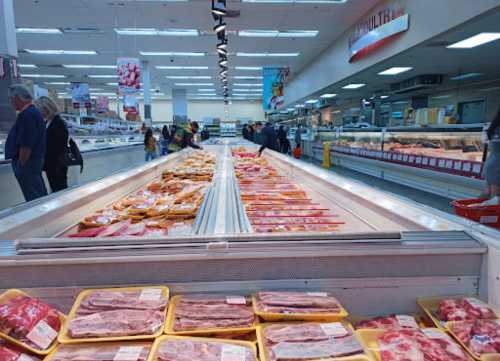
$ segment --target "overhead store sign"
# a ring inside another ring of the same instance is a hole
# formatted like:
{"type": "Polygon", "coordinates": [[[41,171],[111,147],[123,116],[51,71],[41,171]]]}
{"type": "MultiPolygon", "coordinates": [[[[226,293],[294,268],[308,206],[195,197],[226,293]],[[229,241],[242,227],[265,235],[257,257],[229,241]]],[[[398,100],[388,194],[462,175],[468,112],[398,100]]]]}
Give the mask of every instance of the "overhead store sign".
{"type": "Polygon", "coordinates": [[[121,95],[134,94],[140,92],[141,88],[141,67],[139,59],[135,58],[117,58],[117,70],[119,91],[121,95]]]}
{"type": "Polygon", "coordinates": [[[276,110],[284,105],[284,85],[287,78],[289,74],[289,68],[279,67],[263,67],[263,107],[265,111],[271,111],[276,110]]]}
{"type": "Polygon", "coordinates": [[[87,83],[71,83],[71,92],[73,105],[75,109],[81,108],[81,105],[86,106],[86,104],[90,104],[90,93],[89,84],[87,83]]]}
{"type": "Polygon", "coordinates": [[[99,96],[97,99],[96,104],[97,112],[100,113],[105,113],[109,111],[109,98],[106,96],[99,96]]]}
{"type": "Polygon", "coordinates": [[[385,8],[356,25],[356,27],[349,40],[350,62],[356,61],[389,41],[395,36],[409,30],[409,14],[406,14],[402,6],[398,5],[385,8]]]}

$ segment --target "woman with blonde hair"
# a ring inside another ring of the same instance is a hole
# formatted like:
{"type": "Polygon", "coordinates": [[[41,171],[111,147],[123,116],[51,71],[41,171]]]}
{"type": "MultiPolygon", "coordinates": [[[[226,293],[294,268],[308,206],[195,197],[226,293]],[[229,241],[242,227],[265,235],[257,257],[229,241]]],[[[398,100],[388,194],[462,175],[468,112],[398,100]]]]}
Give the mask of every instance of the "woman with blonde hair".
{"type": "Polygon", "coordinates": [[[42,113],[46,123],[46,132],[47,138],[44,168],[52,192],[56,192],[67,188],[67,177],[68,167],[60,163],[61,156],[67,151],[68,137],[68,132],[67,127],[64,121],[59,115],[58,107],[52,99],[43,95],[34,102],[42,113]]]}

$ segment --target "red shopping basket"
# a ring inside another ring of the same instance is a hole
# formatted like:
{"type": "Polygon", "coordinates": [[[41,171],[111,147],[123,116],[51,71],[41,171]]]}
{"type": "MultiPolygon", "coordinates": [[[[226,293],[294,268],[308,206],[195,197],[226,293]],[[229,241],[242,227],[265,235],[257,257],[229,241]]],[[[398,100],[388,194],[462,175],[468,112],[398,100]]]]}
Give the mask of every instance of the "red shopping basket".
{"type": "Polygon", "coordinates": [[[500,228],[500,205],[486,206],[472,206],[470,205],[481,203],[487,199],[465,199],[463,200],[456,200],[450,203],[454,208],[456,214],[460,216],[474,221],[483,224],[496,228],[500,228]]]}

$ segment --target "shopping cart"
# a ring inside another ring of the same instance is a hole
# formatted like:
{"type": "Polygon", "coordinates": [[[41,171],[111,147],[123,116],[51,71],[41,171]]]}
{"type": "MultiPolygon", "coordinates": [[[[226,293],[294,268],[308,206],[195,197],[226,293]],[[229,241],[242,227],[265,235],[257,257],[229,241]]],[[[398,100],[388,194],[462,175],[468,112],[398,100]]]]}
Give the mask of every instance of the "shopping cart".
{"type": "Polygon", "coordinates": [[[500,205],[484,206],[474,206],[474,204],[479,204],[487,199],[465,199],[463,200],[456,200],[451,202],[451,204],[454,208],[455,212],[457,215],[474,221],[483,224],[496,228],[500,228],[500,205]]]}

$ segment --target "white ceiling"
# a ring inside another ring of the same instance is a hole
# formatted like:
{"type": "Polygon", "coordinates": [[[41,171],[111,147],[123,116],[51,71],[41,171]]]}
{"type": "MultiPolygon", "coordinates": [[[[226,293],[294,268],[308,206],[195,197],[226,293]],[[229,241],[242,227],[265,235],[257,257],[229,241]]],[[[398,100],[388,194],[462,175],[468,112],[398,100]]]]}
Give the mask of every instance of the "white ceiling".
{"type": "MultiPolygon", "coordinates": [[[[86,74],[113,74],[115,70],[85,69],[64,69],[61,64],[90,64],[113,65],[119,56],[139,57],[139,51],[203,52],[209,54],[204,57],[140,57],[152,64],[152,85],[168,95],[175,82],[214,82],[219,93],[217,58],[214,51],[217,40],[214,33],[197,37],[135,36],[118,36],[113,29],[117,27],[198,29],[203,32],[210,32],[215,23],[210,13],[211,0],[191,0],[187,2],[175,2],[107,0],[14,0],[16,27],[67,28],[98,28],[102,33],[49,35],[31,34],[17,34],[20,64],[37,64],[39,69],[22,69],[22,73],[57,74],[67,75],[68,79],[56,79],[51,81],[78,81],[89,82],[92,88],[101,88],[105,91],[114,91],[116,87],[103,85],[108,82],[117,82],[112,79],[87,79],[86,74]],[[22,49],[97,50],[97,56],[51,55],[35,55],[23,53],[22,49]],[[156,70],[156,65],[197,66],[209,66],[210,70],[156,70]],[[166,80],[167,75],[196,75],[211,76],[212,80],[166,80]]],[[[241,11],[241,17],[227,19],[229,32],[246,29],[259,30],[319,30],[319,35],[314,38],[247,38],[229,35],[229,53],[243,52],[300,53],[296,58],[246,58],[233,55],[229,57],[230,83],[259,83],[259,80],[233,80],[232,76],[261,75],[256,71],[235,71],[234,66],[255,66],[278,65],[289,66],[293,74],[306,66],[340,35],[376,4],[379,0],[349,0],[343,4],[271,4],[243,3],[238,0],[228,0],[228,8],[241,11]]],[[[194,87],[185,87],[194,93],[200,88],[211,88],[206,86],[194,87]]]]}

